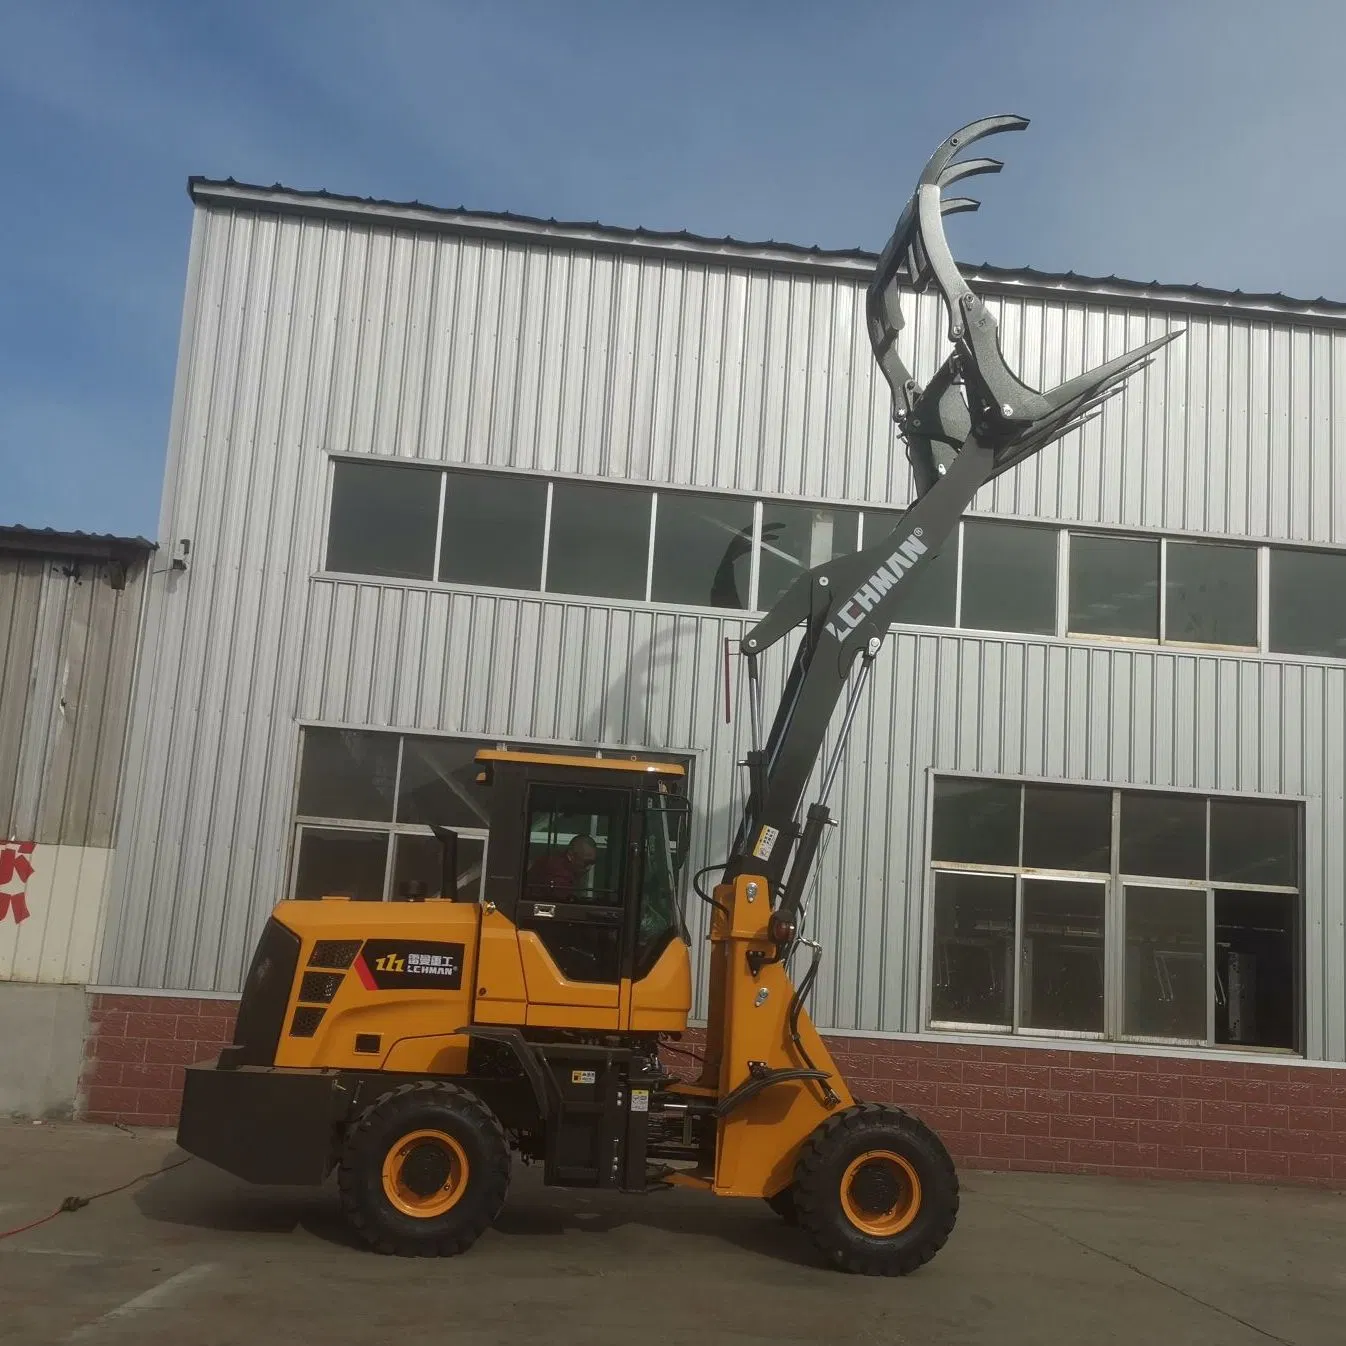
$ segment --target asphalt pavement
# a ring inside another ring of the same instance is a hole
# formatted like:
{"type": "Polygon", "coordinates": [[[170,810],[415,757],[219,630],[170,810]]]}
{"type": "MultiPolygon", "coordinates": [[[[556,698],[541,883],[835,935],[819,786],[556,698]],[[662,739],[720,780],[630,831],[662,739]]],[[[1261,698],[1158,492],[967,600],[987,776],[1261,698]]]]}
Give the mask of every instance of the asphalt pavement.
{"type": "MultiPolygon", "coordinates": [[[[1346,1339],[1346,1196],[1304,1189],[998,1173],[964,1172],[962,1215],[950,1243],[935,1260],[909,1279],[871,1280],[830,1271],[763,1204],[675,1191],[644,1197],[610,1197],[544,1189],[535,1171],[520,1168],[498,1225],[463,1257],[438,1261],[381,1257],[356,1247],[341,1221],[334,1190],[252,1189],[194,1160],[0,1242],[0,1340],[8,1346],[160,1346],[354,1345],[553,1346],[781,1346],[803,1342],[842,1346],[1055,1346],[1069,1343],[1183,1346],[1340,1346],[1346,1339]]],[[[0,1231],[42,1218],[69,1196],[99,1193],[184,1159],[168,1134],[73,1124],[0,1122],[0,1231]]]]}

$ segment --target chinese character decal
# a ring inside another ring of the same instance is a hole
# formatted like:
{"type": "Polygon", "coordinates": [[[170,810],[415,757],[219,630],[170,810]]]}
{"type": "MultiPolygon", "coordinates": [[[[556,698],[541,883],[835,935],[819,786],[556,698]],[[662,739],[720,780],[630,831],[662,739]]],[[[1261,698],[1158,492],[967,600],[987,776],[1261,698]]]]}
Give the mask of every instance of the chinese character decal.
{"type": "Polygon", "coordinates": [[[19,843],[0,843],[0,924],[12,913],[16,925],[22,923],[29,915],[26,897],[26,887],[34,871],[30,857],[35,849],[35,844],[31,842],[19,843]]]}

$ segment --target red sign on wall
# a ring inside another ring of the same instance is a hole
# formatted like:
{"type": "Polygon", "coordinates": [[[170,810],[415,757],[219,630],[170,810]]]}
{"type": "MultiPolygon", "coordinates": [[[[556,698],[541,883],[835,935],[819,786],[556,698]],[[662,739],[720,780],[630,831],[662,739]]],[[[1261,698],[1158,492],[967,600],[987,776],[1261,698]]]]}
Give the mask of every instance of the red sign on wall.
{"type": "Polygon", "coordinates": [[[12,911],[16,925],[22,923],[30,915],[26,900],[26,887],[34,871],[30,858],[36,846],[33,842],[20,843],[0,843],[0,922],[4,921],[12,911]]]}

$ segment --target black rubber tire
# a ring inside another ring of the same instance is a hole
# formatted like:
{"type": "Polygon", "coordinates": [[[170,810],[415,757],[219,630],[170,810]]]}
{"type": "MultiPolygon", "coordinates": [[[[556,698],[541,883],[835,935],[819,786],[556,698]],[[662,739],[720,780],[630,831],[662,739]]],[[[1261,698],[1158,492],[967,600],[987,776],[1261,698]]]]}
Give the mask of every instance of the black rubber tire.
{"type": "Polygon", "coordinates": [[[917,1119],[891,1105],[865,1103],[842,1111],[825,1121],[803,1145],[796,1165],[795,1200],[800,1228],[829,1263],[846,1272],[874,1276],[903,1276],[918,1270],[944,1246],[956,1223],[959,1205],[959,1183],[952,1160],[936,1134],[917,1119]],[[841,1180],[852,1161],[873,1148],[893,1151],[911,1164],[921,1184],[921,1203],[912,1222],[900,1232],[880,1237],[861,1230],[848,1218],[842,1203],[841,1180]]]}
{"type": "Polygon", "coordinates": [[[787,1225],[792,1227],[798,1225],[798,1217],[793,1186],[788,1186],[771,1196],[764,1199],[773,1212],[787,1225]]]}
{"type": "Polygon", "coordinates": [[[366,1108],[345,1133],[338,1168],[338,1186],[345,1217],[364,1242],[375,1251],[386,1255],[440,1257],[462,1254],[493,1224],[505,1201],[511,1173],[511,1159],[504,1132],[494,1114],[471,1092],[448,1082],[427,1080],[409,1083],[387,1092],[366,1108]],[[436,1129],[454,1137],[468,1158],[467,1186],[456,1204],[438,1216],[419,1217],[397,1210],[383,1190],[382,1170],[385,1157],[403,1136],[422,1129],[436,1129]]]}

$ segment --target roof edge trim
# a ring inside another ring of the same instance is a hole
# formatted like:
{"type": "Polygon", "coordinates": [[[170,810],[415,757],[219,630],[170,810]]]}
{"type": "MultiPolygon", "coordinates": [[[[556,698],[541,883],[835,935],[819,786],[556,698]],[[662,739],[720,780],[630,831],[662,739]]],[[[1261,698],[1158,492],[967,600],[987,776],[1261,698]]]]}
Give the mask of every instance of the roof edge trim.
{"type": "MultiPolygon", "coordinates": [[[[340,195],[323,190],[306,190],[192,176],[188,181],[189,196],[197,206],[314,216],[367,224],[382,223],[509,241],[571,244],[640,255],[674,256],[725,265],[745,265],[855,277],[870,274],[878,254],[861,249],[832,249],[773,241],[750,242],[729,237],[714,238],[685,231],[663,231],[490,212],[340,195]]],[[[1283,294],[1233,291],[1200,285],[1137,281],[1115,276],[1108,277],[959,263],[966,277],[994,293],[1058,299],[1070,294],[1134,305],[1141,302],[1166,308],[1263,314],[1346,325],[1346,301],[1297,299],[1283,294]]]]}

